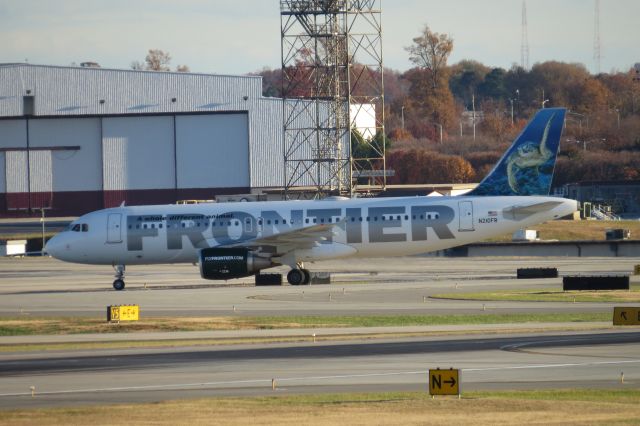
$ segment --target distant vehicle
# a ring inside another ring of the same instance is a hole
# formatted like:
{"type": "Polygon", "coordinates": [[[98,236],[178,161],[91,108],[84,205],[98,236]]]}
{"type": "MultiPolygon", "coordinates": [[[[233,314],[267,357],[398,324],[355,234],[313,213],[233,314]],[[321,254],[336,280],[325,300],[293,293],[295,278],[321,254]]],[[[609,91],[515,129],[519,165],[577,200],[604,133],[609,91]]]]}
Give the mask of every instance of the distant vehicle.
{"type": "Polygon", "coordinates": [[[486,178],[470,193],[453,197],[420,197],[349,199],[337,197],[326,200],[133,206],[123,206],[89,213],[72,222],[69,228],[52,238],[45,247],[53,257],[70,262],[111,265],[116,269],[115,290],[124,289],[125,265],[185,263],[198,263],[204,279],[224,280],[254,275],[265,269],[281,265],[291,266],[286,278],[291,285],[306,284],[311,277],[303,262],[346,257],[402,256],[450,248],[507,233],[571,214],[577,210],[577,201],[548,196],[566,110],[561,108],[547,108],[539,111],[486,178]]]}

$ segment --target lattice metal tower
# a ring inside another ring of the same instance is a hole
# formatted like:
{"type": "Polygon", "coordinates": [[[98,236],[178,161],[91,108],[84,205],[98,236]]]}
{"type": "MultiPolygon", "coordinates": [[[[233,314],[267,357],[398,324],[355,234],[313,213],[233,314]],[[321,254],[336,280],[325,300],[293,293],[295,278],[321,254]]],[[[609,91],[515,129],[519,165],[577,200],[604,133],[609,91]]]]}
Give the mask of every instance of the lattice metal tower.
{"type": "Polygon", "coordinates": [[[373,136],[379,133],[384,135],[384,113],[381,8],[381,0],[281,0],[282,95],[283,99],[284,163],[285,192],[288,198],[293,187],[314,187],[317,198],[330,194],[352,195],[358,176],[368,176],[374,187],[384,187],[386,183],[384,143],[378,144],[373,136]],[[352,122],[357,113],[360,119],[367,115],[372,125],[368,126],[370,134],[365,136],[366,149],[351,150],[351,136],[352,122]],[[364,153],[360,159],[357,153],[364,153]]]}
{"type": "Polygon", "coordinates": [[[601,70],[601,50],[600,27],[600,0],[595,0],[594,21],[594,33],[593,52],[593,56],[596,74],[600,74],[601,70]]]}
{"type": "Polygon", "coordinates": [[[522,23],[521,46],[521,67],[526,70],[530,69],[529,68],[529,51],[528,32],[527,15],[526,6],[526,2],[527,1],[523,0],[522,5],[522,23]]]}

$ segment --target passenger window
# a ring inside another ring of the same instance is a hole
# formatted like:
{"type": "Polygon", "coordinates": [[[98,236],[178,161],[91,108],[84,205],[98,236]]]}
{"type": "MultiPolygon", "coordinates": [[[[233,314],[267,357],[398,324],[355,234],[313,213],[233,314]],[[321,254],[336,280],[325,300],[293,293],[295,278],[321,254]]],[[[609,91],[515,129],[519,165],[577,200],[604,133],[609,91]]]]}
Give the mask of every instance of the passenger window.
{"type": "Polygon", "coordinates": [[[279,220],[274,220],[274,224],[277,225],[279,224],[279,220]]]}
{"type": "Polygon", "coordinates": [[[160,223],[158,226],[159,229],[162,229],[163,227],[162,223],[161,225],[160,223]]]}
{"type": "Polygon", "coordinates": [[[405,220],[408,220],[409,218],[409,216],[407,215],[405,215],[405,220]]]}
{"type": "Polygon", "coordinates": [[[313,221],[314,224],[317,223],[317,218],[314,218],[313,221]]]}
{"type": "Polygon", "coordinates": [[[309,223],[309,219],[307,217],[305,220],[305,223],[309,224],[307,223],[309,223]]]}
{"type": "Polygon", "coordinates": [[[285,224],[286,224],[286,219],[283,219],[282,223],[285,224]]]}

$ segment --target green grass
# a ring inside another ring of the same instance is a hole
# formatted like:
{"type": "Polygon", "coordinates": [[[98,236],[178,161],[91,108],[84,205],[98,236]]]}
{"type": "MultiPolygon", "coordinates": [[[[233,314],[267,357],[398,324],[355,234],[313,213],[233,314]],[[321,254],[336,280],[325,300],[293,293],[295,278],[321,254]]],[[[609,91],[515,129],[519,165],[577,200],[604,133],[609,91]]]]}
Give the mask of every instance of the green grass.
{"type": "Polygon", "coordinates": [[[22,318],[0,318],[0,336],[106,333],[224,330],[253,329],[339,328],[350,327],[382,327],[405,326],[500,324],[519,323],[578,322],[611,321],[612,313],[543,313],[497,314],[487,311],[479,314],[444,315],[410,315],[344,316],[244,317],[182,318],[144,318],[137,322],[116,324],[107,324],[105,319],[89,318],[40,318],[36,317],[22,318]]]}
{"type": "Polygon", "coordinates": [[[588,302],[631,303],[640,302],[640,286],[634,284],[630,291],[546,291],[538,289],[524,289],[473,293],[469,292],[444,293],[431,296],[433,298],[466,300],[489,301],[513,301],[536,302],[588,302]]]}

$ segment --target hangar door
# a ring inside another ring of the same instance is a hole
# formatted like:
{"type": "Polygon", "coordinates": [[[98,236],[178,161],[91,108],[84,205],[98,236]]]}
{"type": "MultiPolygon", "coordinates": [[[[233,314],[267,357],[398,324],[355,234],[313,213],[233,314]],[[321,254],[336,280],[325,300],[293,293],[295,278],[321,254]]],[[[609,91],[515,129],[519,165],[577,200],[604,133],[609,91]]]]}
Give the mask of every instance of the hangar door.
{"type": "Polygon", "coordinates": [[[178,188],[228,188],[241,187],[245,188],[250,186],[249,171],[249,144],[248,117],[246,113],[232,114],[190,115],[176,116],[176,159],[178,188]]]}

